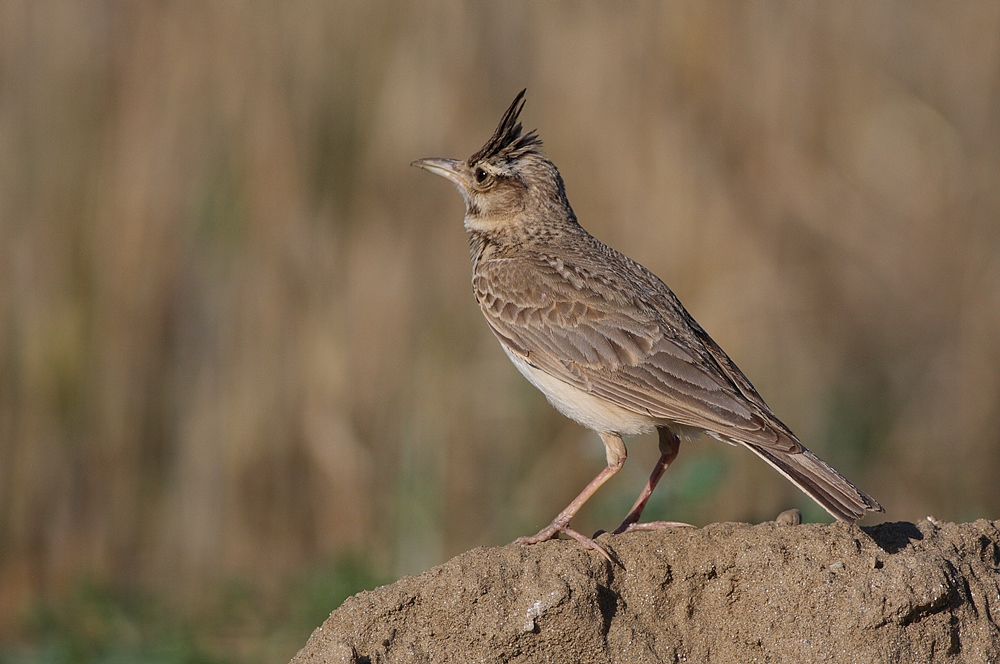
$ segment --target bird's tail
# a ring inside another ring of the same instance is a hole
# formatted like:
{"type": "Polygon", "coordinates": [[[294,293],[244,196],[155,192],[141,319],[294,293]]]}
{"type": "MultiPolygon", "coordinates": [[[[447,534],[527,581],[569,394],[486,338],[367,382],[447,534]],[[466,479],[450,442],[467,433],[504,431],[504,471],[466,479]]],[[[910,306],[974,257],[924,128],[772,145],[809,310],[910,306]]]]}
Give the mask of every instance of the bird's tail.
{"type": "Polygon", "coordinates": [[[747,446],[775,468],[838,520],[853,523],[864,516],[866,511],[884,512],[882,506],[871,497],[864,493],[838,472],[815,455],[806,449],[798,453],[786,453],[750,444],[747,446]]]}

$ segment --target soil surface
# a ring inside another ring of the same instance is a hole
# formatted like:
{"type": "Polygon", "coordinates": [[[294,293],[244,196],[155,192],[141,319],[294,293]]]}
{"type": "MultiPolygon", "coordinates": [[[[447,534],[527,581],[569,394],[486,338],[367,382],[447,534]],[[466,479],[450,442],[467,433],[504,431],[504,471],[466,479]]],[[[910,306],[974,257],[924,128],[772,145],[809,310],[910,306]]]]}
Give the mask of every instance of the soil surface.
{"type": "Polygon", "coordinates": [[[598,540],[617,561],[614,565],[570,540],[472,550],[426,572],[348,599],[316,630],[292,664],[414,662],[735,662],[1000,662],[1000,520],[955,524],[924,520],[916,524],[901,522],[862,528],[848,525],[716,524],[701,528],[604,535],[598,540]]]}

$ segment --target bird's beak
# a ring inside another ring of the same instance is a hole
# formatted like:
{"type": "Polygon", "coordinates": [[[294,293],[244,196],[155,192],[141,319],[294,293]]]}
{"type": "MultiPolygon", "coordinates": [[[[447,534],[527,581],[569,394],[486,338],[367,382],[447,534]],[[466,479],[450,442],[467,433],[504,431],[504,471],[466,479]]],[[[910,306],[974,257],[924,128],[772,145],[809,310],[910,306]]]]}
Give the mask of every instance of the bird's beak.
{"type": "Polygon", "coordinates": [[[461,173],[459,172],[458,167],[462,162],[456,159],[438,158],[424,158],[412,162],[411,165],[421,168],[448,179],[460,187],[464,188],[469,184],[461,173]]]}

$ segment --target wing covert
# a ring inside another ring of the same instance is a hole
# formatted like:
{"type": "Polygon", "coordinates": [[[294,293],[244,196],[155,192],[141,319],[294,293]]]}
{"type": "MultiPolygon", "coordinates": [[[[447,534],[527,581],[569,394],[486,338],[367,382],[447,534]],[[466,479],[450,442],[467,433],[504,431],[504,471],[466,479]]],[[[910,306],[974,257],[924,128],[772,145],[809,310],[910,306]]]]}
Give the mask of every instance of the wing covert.
{"type": "Polygon", "coordinates": [[[796,451],[801,447],[780,423],[775,427],[765,413],[742,394],[741,388],[728,378],[710,350],[695,336],[669,320],[673,303],[657,303],[657,289],[651,288],[645,297],[623,297],[614,280],[592,270],[568,268],[563,262],[542,256],[531,259],[501,259],[478,264],[473,281],[475,295],[487,320],[499,340],[533,366],[569,384],[634,412],[719,434],[739,442],[750,442],[786,452],[796,451]]]}

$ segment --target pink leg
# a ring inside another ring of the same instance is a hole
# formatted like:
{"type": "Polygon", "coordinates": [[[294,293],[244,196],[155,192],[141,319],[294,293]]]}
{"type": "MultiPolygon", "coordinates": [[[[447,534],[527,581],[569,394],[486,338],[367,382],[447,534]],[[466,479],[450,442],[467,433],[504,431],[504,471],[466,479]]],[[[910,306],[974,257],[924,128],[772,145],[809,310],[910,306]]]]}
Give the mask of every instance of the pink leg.
{"type": "Polygon", "coordinates": [[[627,454],[625,446],[620,436],[612,434],[600,434],[606,448],[608,464],[558,516],[546,527],[533,536],[529,537],[521,537],[515,540],[516,544],[533,544],[554,538],[561,532],[575,539],[585,547],[596,551],[612,562],[610,555],[599,545],[591,539],[570,528],[568,523],[590,497],[611,477],[619,471],[624,464],[627,454]]]}
{"type": "Polygon", "coordinates": [[[658,427],[659,447],[661,455],[642,491],[630,511],[621,524],[613,533],[619,534],[636,530],[652,530],[667,527],[691,527],[690,524],[662,521],[637,523],[653,491],[667,468],[677,456],[680,442],[678,436],[666,427],[658,427]]]}

